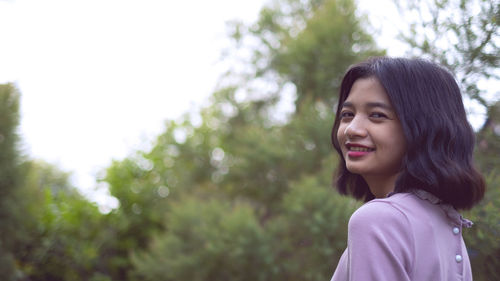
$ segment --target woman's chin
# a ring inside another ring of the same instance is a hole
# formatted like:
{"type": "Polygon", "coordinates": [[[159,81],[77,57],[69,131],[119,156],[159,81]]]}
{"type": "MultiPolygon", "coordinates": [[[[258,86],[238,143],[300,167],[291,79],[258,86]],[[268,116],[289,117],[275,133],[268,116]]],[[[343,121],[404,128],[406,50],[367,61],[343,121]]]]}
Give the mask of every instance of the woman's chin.
{"type": "Polygon", "coordinates": [[[363,170],[365,170],[361,167],[356,166],[358,165],[347,165],[346,167],[349,172],[353,174],[363,175],[361,174],[363,174],[363,170]]]}

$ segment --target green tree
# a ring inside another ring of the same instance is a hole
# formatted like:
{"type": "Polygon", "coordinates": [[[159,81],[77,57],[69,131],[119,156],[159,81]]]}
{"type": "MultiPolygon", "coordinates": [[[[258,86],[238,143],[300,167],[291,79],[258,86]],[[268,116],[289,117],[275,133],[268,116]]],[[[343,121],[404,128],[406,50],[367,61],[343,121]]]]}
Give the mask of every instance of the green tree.
{"type": "Polygon", "coordinates": [[[251,206],[243,204],[232,204],[226,201],[214,200],[198,200],[192,197],[175,203],[166,219],[169,228],[168,232],[155,236],[150,246],[150,250],[133,256],[133,261],[137,269],[135,273],[137,279],[146,280],[192,280],[196,281],[209,280],[272,280],[276,278],[270,269],[275,266],[274,255],[271,249],[272,241],[270,236],[262,228],[257,219],[251,206]]]}
{"type": "Polygon", "coordinates": [[[500,157],[498,157],[500,150],[500,100],[488,107],[487,118],[483,126],[477,134],[477,140],[476,159],[481,170],[485,172],[489,172],[500,167],[500,157]]]}
{"type": "Polygon", "coordinates": [[[192,124],[188,115],[178,122],[168,122],[164,133],[157,138],[151,150],[114,163],[104,178],[121,207],[115,212],[137,222],[124,226],[117,240],[122,241],[128,237],[136,248],[133,255],[130,278],[143,278],[147,280],[168,280],[185,277],[191,279],[224,279],[230,273],[233,279],[291,279],[325,280],[333,272],[334,266],[345,246],[345,224],[355,205],[352,200],[337,196],[330,188],[334,161],[329,140],[333,117],[331,112],[338,89],[338,81],[347,66],[372,55],[384,54],[377,50],[372,38],[363,31],[352,1],[276,1],[262,9],[259,20],[251,26],[233,25],[235,43],[251,53],[246,72],[231,71],[221,79],[221,87],[214,93],[210,105],[200,111],[202,123],[196,127],[192,124]],[[296,94],[295,112],[284,119],[279,120],[275,117],[283,91],[291,85],[296,94]],[[310,258],[309,268],[303,272],[296,271],[298,266],[310,258]],[[159,199],[159,187],[168,189],[168,197],[159,199]],[[258,47],[244,45],[249,40],[258,40],[258,47]],[[259,264],[259,272],[252,273],[247,270],[259,264]],[[310,234],[319,239],[312,242],[305,237],[310,234]],[[313,221],[306,221],[310,210],[314,216],[313,221]],[[224,221],[233,221],[238,227],[226,225],[224,221]],[[265,86],[263,91],[256,85],[262,82],[265,86]],[[245,245],[235,237],[246,238],[245,245]],[[302,222],[295,222],[296,216],[300,216],[302,222]],[[153,219],[152,214],[159,215],[159,220],[153,219]],[[311,226],[311,231],[302,229],[311,226]],[[236,223],[235,215],[241,222],[236,223]]]}
{"type": "Polygon", "coordinates": [[[250,60],[246,62],[246,71],[242,77],[242,72],[234,71],[229,76],[239,75],[240,88],[246,88],[250,96],[265,97],[271,106],[273,101],[278,100],[284,86],[292,84],[296,91],[297,97],[295,102],[297,113],[308,100],[312,102],[320,101],[325,102],[329,108],[335,103],[341,76],[348,66],[370,56],[382,55],[386,53],[378,49],[372,37],[363,29],[364,19],[356,16],[356,8],[353,0],[313,0],[309,1],[287,0],[273,1],[262,9],[258,21],[249,27],[234,21],[230,27],[230,33],[235,42],[237,47],[244,48],[250,51],[250,60]],[[273,87],[254,87],[253,82],[268,81],[273,87]]]}
{"type": "Polygon", "coordinates": [[[15,261],[15,247],[20,241],[18,234],[24,234],[22,222],[23,221],[22,202],[18,189],[21,185],[22,171],[20,165],[21,159],[18,149],[18,137],[16,130],[19,123],[19,101],[20,95],[13,84],[0,85],[0,223],[1,227],[0,236],[0,274],[4,280],[14,280],[20,273],[16,270],[15,261]]]}
{"type": "Polygon", "coordinates": [[[498,68],[500,64],[500,48],[499,44],[500,2],[487,0],[441,0],[437,1],[425,0],[413,0],[409,1],[395,1],[403,18],[409,19],[408,30],[402,30],[399,38],[410,46],[410,55],[427,57],[443,65],[455,73],[466,95],[475,100],[485,107],[489,105],[488,101],[484,97],[484,93],[478,86],[482,80],[499,79],[498,68]]]}
{"type": "Polygon", "coordinates": [[[474,226],[470,229],[464,231],[464,238],[467,244],[470,255],[471,264],[474,276],[474,280],[499,280],[500,276],[498,269],[500,265],[498,258],[500,254],[500,214],[498,211],[500,207],[500,181],[499,168],[497,165],[496,169],[486,174],[486,181],[488,188],[485,197],[481,203],[470,211],[463,215],[474,222],[474,226]]]}
{"type": "Polygon", "coordinates": [[[91,280],[106,276],[105,269],[101,268],[99,243],[107,243],[102,236],[103,220],[95,205],[79,194],[69,182],[69,174],[61,171],[54,166],[44,162],[27,159],[18,148],[19,139],[16,133],[19,123],[19,93],[13,84],[0,85],[0,264],[0,275],[3,280],[91,280]]]}
{"type": "Polygon", "coordinates": [[[347,245],[347,225],[349,217],[360,204],[351,199],[339,196],[334,190],[325,188],[331,180],[331,167],[330,165],[315,175],[305,177],[291,184],[291,188],[282,201],[282,212],[268,225],[275,241],[275,247],[274,251],[280,253],[277,262],[281,265],[280,280],[329,280],[341,256],[347,245]]]}
{"type": "Polygon", "coordinates": [[[24,177],[23,185],[19,188],[24,202],[23,215],[23,227],[30,236],[17,245],[15,255],[17,265],[23,277],[32,280],[90,280],[106,270],[101,266],[101,252],[100,245],[106,242],[106,230],[102,214],[98,211],[97,207],[81,195],[77,191],[69,182],[69,174],[61,171],[57,168],[45,162],[32,160],[23,163],[24,177]]]}
{"type": "Polygon", "coordinates": [[[144,248],[154,233],[164,229],[164,217],[167,206],[167,197],[171,191],[163,179],[163,175],[157,173],[158,169],[144,153],[138,153],[132,158],[113,162],[106,172],[106,176],[102,180],[109,184],[111,194],[119,199],[120,207],[106,216],[108,231],[111,239],[107,241],[105,252],[107,257],[106,263],[112,277],[117,280],[128,280],[132,266],[129,255],[131,251],[144,248]]]}

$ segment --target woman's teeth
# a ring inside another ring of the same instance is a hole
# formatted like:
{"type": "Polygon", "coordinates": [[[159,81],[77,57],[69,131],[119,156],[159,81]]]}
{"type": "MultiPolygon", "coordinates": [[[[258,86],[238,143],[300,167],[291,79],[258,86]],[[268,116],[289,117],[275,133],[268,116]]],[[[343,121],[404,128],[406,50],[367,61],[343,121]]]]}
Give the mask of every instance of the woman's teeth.
{"type": "Polygon", "coordinates": [[[365,152],[372,151],[372,149],[371,148],[357,147],[350,147],[349,150],[352,151],[356,151],[365,152]]]}

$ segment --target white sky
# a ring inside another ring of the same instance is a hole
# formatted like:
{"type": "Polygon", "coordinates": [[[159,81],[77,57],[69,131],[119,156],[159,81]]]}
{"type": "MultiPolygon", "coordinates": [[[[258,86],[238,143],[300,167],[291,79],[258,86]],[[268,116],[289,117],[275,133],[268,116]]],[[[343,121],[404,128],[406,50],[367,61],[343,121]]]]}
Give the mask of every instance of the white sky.
{"type": "MultiPolygon", "coordinates": [[[[109,165],[112,159],[121,159],[161,132],[165,120],[173,119],[190,110],[199,106],[211,93],[221,72],[217,65],[225,39],[225,21],[237,18],[251,23],[255,20],[262,5],[262,0],[255,1],[215,0],[211,1],[99,0],[15,0],[0,2],[0,83],[15,82],[22,93],[21,108],[21,131],[26,153],[32,157],[43,159],[73,173],[74,183],[86,194],[91,194],[95,184],[95,174],[109,165]]],[[[93,194],[94,200],[100,201],[102,196],[93,194]]]]}
{"type": "MultiPolygon", "coordinates": [[[[190,110],[196,110],[212,92],[223,69],[218,64],[222,47],[226,45],[225,22],[234,18],[250,23],[255,21],[261,8],[267,0],[195,0],[191,1],[151,0],[0,0],[0,83],[14,82],[21,91],[21,134],[26,154],[55,164],[64,170],[73,172],[73,183],[93,200],[101,204],[106,204],[105,190],[95,191],[95,175],[111,164],[111,159],[122,159],[162,132],[164,120],[173,119],[190,110]]],[[[396,14],[389,0],[379,1],[359,0],[361,9],[371,15],[374,30],[383,31],[378,41],[382,47],[389,48],[389,55],[403,55],[402,45],[393,40],[396,30],[389,25],[381,26],[388,19],[385,15],[396,14]]]]}

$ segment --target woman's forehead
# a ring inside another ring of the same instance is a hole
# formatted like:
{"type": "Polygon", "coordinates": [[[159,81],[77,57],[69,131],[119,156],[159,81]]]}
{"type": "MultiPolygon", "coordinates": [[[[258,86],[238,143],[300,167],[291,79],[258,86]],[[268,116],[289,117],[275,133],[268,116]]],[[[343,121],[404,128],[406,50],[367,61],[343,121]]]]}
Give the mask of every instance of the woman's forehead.
{"type": "Polygon", "coordinates": [[[372,77],[358,79],[354,82],[350,90],[347,94],[343,102],[343,106],[350,105],[365,103],[372,105],[382,105],[391,106],[390,99],[381,83],[377,79],[372,77]]]}

